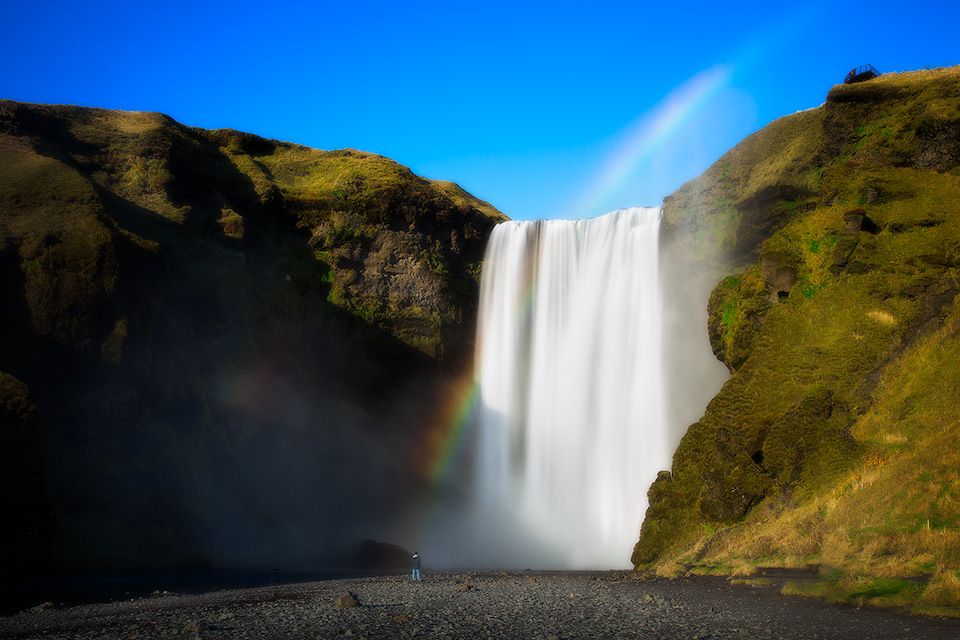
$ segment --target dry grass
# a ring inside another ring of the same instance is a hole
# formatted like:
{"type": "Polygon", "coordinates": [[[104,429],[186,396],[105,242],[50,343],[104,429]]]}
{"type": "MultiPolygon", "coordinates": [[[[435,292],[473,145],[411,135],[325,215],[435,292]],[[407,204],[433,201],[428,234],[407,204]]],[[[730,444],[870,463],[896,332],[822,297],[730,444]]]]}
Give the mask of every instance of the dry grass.
{"type": "Polygon", "coordinates": [[[493,219],[497,221],[508,220],[507,216],[498,210],[489,203],[474,196],[465,190],[458,184],[454,182],[441,180],[431,180],[430,182],[450,198],[458,207],[474,207],[493,219]]]}
{"type": "Polygon", "coordinates": [[[921,606],[944,607],[957,608],[960,615],[960,572],[953,570],[944,570],[936,573],[927,585],[922,594],[919,602],[921,606]]]}
{"type": "Polygon", "coordinates": [[[881,310],[872,310],[867,312],[866,316],[889,327],[897,324],[897,320],[891,313],[881,310]]]}
{"type": "Polygon", "coordinates": [[[665,578],[677,578],[687,574],[687,567],[679,562],[667,561],[667,562],[659,563],[654,566],[653,569],[654,574],[658,577],[665,578]]]}

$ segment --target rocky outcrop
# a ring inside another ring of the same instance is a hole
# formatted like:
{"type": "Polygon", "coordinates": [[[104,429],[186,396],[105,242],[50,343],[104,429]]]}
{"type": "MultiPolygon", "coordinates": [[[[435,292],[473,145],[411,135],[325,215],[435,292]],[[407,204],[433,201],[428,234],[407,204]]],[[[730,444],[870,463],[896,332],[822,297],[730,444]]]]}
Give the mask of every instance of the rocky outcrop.
{"type": "MultiPolygon", "coordinates": [[[[185,126],[162,114],[0,102],[0,369],[22,383],[37,411],[7,431],[36,430],[55,531],[51,552],[56,567],[113,567],[292,562],[327,557],[334,546],[353,544],[367,524],[384,519],[416,488],[419,431],[427,426],[433,394],[470,362],[480,264],[486,236],[503,214],[454,185],[426,180],[387,158],[352,150],[326,152],[230,130],[206,131],[185,126]],[[320,489],[343,470],[352,477],[350,494],[320,489]],[[359,528],[348,542],[330,533],[359,528]],[[380,496],[372,487],[382,480],[391,489],[380,496]]],[[[26,499],[36,490],[11,488],[26,499]]]]}
{"type": "Polygon", "coordinates": [[[699,177],[664,202],[664,237],[692,264],[714,272],[719,281],[708,302],[708,329],[714,352],[733,374],[681,441],[670,472],[661,473],[649,491],[650,506],[632,559],[637,566],[669,573],[681,571],[742,572],[753,566],[797,566],[812,562],[861,584],[873,577],[937,572],[941,580],[953,580],[960,565],[960,509],[951,497],[957,488],[956,456],[943,445],[960,437],[956,403],[960,343],[953,328],[960,309],[960,160],[951,141],[960,139],[960,68],[887,75],[862,83],[835,87],[821,107],[782,118],[743,141],[699,177]]]}

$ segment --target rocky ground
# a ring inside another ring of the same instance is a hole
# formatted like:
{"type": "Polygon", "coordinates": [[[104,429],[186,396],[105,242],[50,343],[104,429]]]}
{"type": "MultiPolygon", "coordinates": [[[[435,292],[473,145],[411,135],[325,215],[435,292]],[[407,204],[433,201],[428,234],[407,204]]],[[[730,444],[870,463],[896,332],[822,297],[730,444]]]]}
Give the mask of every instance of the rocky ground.
{"type": "Polygon", "coordinates": [[[640,581],[627,572],[511,572],[429,574],[416,585],[402,576],[356,578],[185,595],[165,593],[134,600],[67,607],[43,606],[0,619],[0,637],[35,638],[394,638],[836,638],[893,638],[954,639],[960,636],[960,621],[910,617],[873,609],[856,609],[779,595],[777,586],[755,587],[728,584],[725,580],[709,578],[640,581]],[[338,609],[337,598],[350,592],[358,597],[361,607],[338,609]]]}

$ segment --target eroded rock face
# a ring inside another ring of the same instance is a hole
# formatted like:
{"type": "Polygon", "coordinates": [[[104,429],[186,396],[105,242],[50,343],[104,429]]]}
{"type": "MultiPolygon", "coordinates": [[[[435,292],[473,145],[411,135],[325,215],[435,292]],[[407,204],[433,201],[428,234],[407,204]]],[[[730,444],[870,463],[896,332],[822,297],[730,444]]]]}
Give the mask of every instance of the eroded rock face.
{"type": "Polygon", "coordinates": [[[326,152],[228,130],[208,131],[186,127],[161,114],[33,105],[0,100],[0,368],[26,384],[37,412],[47,486],[58,527],[53,551],[61,563],[97,567],[296,562],[363,539],[362,526],[352,541],[330,539],[334,514],[343,526],[380,519],[401,504],[394,495],[378,497],[374,485],[383,482],[399,495],[416,491],[419,431],[430,425],[429,411],[446,380],[469,366],[484,239],[503,214],[454,185],[422,179],[389,159],[353,150],[326,152]],[[367,469],[348,497],[319,491],[340,470],[367,469]]]}

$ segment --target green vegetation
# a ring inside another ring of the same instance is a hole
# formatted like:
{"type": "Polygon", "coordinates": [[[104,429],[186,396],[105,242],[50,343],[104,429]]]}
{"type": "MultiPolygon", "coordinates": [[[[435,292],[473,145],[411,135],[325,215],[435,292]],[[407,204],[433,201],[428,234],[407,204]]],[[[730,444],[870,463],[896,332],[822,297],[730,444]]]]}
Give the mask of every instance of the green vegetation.
{"type": "Polygon", "coordinates": [[[277,193],[287,207],[297,212],[298,226],[310,228],[310,244],[322,263],[320,281],[330,285],[327,300],[434,358],[456,349],[449,343],[453,338],[469,341],[461,309],[474,305],[484,238],[494,223],[506,218],[499,211],[450,182],[430,181],[414,175],[409,169],[381,156],[350,149],[326,152],[290,144],[251,139],[251,135],[228,131],[212,132],[235,165],[251,179],[266,200],[277,193]],[[431,302],[424,305],[423,292],[431,302]],[[412,309],[421,310],[416,318],[412,309]]]}
{"type": "Polygon", "coordinates": [[[742,142],[699,178],[685,185],[665,202],[665,231],[696,260],[723,276],[710,298],[708,327],[714,351],[731,369],[733,375],[681,441],[670,473],[661,473],[650,490],[650,505],[632,561],[639,567],[669,576],[685,571],[748,572],[758,566],[822,566],[821,582],[791,587],[788,591],[849,602],[951,612],[960,611],[960,448],[960,297],[960,68],[887,75],[863,84],[834,87],[824,106],[780,119],[742,142]],[[930,582],[913,578],[933,574],[930,582]]]}
{"type": "Polygon", "coordinates": [[[15,201],[4,217],[31,222],[21,228],[28,295],[36,308],[45,307],[36,317],[41,332],[93,350],[98,339],[84,325],[98,296],[109,296],[118,276],[114,232],[146,250],[158,251],[156,222],[143,220],[143,211],[182,228],[217,228],[225,240],[256,245],[276,215],[292,217],[293,226],[306,233],[317,260],[313,269],[301,261],[300,277],[330,285],[329,301],[405,341],[395,327],[411,322],[407,312],[397,315],[390,308],[423,308],[423,320],[435,333],[427,355],[442,353],[441,343],[460,338],[468,342],[470,328],[462,326],[463,307],[474,305],[484,238],[493,224],[505,216],[453,183],[428,181],[387,158],[354,150],[322,151],[229,130],[206,131],[187,128],[160,114],[25,105],[0,101],[0,117],[20,134],[0,138],[0,155],[5,159],[0,194],[15,201]],[[384,298],[391,291],[400,296],[392,307],[376,310],[370,300],[384,298]],[[54,153],[38,154],[33,144],[54,144],[54,153]],[[440,336],[439,326],[462,329],[440,336]],[[50,286],[62,293],[48,296],[50,286]],[[102,224],[103,215],[116,221],[102,224]]]}
{"type": "MultiPolygon", "coordinates": [[[[924,590],[923,582],[919,581],[891,578],[875,578],[863,576],[850,576],[836,574],[822,580],[812,583],[789,582],[781,591],[786,595],[823,598],[834,602],[858,606],[872,606],[910,609],[920,598],[924,590]]],[[[924,613],[923,609],[918,607],[917,612],[924,613]]]]}

